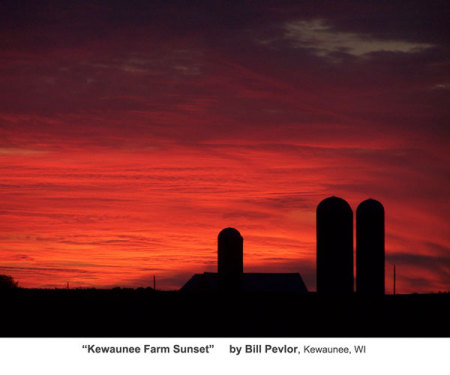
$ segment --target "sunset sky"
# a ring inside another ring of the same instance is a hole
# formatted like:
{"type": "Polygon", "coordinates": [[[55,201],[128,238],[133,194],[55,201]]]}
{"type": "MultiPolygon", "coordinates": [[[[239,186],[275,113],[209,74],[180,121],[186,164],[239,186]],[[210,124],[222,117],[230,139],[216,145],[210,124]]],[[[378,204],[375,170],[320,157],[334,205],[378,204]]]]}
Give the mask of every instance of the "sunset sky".
{"type": "Polygon", "coordinates": [[[217,270],[217,235],[223,227],[236,227],[244,238],[244,270],[248,272],[300,272],[309,290],[315,290],[315,209],[321,200],[333,194],[348,201],[354,212],[361,201],[371,197],[383,203],[386,214],[386,292],[392,292],[392,266],[396,263],[399,293],[446,291],[450,289],[449,132],[450,106],[450,57],[449,6],[447,1],[389,1],[302,2],[266,1],[2,1],[0,9],[0,272],[12,276],[24,287],[80,287],[151,287],[155,274],[159,289],[174,289],[183,285],[194,273],[217,270]]]}

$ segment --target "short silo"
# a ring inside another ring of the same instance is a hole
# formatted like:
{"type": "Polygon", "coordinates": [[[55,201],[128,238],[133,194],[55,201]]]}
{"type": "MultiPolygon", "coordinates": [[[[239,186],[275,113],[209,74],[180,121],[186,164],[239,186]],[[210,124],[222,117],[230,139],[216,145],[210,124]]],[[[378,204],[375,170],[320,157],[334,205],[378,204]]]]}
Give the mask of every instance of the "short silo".
{"type": "Polygon", "coordinates": [[[243,260],[243,239],[239,232],[233,228],[225,228],[218,234],[218,268],[219,288],[221,291],[236,292],[242,290],[243,260]]]}

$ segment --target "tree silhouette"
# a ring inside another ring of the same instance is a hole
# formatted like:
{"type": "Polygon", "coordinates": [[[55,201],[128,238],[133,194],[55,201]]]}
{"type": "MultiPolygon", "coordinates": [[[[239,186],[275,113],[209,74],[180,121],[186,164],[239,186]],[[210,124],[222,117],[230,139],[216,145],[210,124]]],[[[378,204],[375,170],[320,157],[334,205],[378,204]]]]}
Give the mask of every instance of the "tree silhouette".
{"type": "Polygon", "coordinates": [[[14,278],[10,276],[6,275],[0,275],[0,289],[10,289],[17,288],[18,286],[18,282],[14,280],[14,278]]]}

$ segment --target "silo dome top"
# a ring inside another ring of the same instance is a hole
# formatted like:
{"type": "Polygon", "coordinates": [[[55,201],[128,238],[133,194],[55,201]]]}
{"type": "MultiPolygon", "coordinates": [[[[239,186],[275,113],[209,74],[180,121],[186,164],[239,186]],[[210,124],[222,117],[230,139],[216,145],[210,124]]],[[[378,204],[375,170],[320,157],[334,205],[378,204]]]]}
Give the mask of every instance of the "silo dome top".
{"type": "Polygon", "coordinates": [[[242,237],[239,231],[234,228],[229,227],[224,229],[218,234],[219,240],[220,238],[235,239],[242,239],[242,237]]]}
{"type": "Polygon", "coordinates": [[[343,199],[338,197],[332,196],[321,201],[317,207],[317,212],[341,212],[350,211],[351,213],[351,208],[349,204],[343,199]]]}
{"type": "Polygon", "coordinates": [[[362,202],[361,202],[357,208],[358,213],[359,212],[384,212],[384,208],[382,204],[378,201],[373,199],[368,199],[362,202]]]}

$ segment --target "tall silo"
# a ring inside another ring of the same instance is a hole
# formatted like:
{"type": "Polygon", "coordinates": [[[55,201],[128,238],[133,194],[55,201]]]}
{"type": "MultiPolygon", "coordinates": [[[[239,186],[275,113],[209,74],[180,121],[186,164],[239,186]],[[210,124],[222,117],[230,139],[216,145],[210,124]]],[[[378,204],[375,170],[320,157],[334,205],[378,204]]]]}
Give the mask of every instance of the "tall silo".
{"type": "Polygon", "coordinates": [[[225,228],[218,234],[218,267],[219,289],[222,291],[235,292],[242,289],[243,261],[243,239],[239,232],[233,228],[225,228]]]}
{"type": "Polygon", "coordinates": [[[318,205],[317,210],[317,292],[321,294],[332,294],[339,295],[353,293],[353,214],[351,208],[345,200],[334,196],[325,199],[318,205]]]}
{"type": "Polygon", "coordinates": [[[357,293],[365,295],[384,295],[385,291],[385,225],[384,223],[385,217],[383,205],[379,202],[372,199],[367,199],[358,206],[356,213],[356,289],[357,293]]]}

